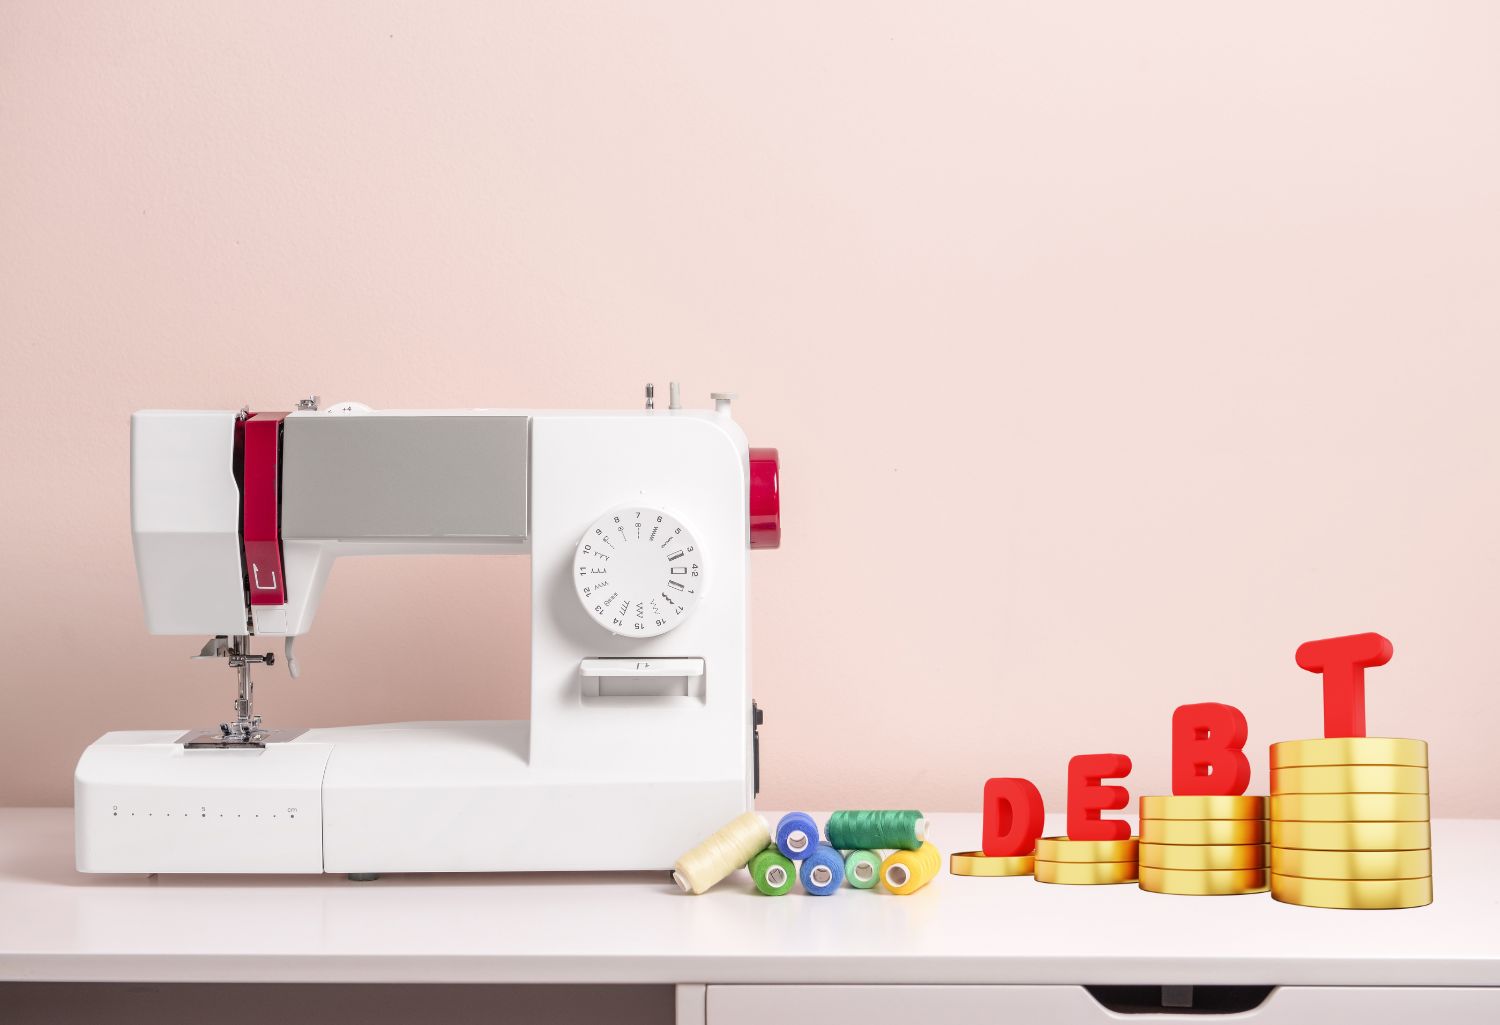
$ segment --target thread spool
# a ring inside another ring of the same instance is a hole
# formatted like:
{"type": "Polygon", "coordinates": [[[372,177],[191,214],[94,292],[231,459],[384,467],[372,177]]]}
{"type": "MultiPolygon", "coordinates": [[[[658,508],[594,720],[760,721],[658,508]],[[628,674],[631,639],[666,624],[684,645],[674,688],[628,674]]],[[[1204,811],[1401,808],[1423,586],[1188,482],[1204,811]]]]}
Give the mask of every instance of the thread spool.
{"type": "Polygon", "coordinates": [[[775,832],[776,845],[782,854],[788,858],[801,861],[819,844],[820,833],[815,819],[807,813],[794,811],[786,814],[779,820],[775,832]]]}
{"type": "Polygon", "coordinates": [[[872,850],[853,850],[846,853],[844,862],[846,879],[851,887],[862,889],[869,889],[875,887],[879,881],[881,857],[872,850]]]}
{"type": "Polygon", "coordinates": [[[737,869],[746,865],[755,854],[767,847],[771,839],[769,827],[759,815],[753,812],[745,812],[680,857],[674,866],[672,877],[683,892],[702,894],[737,869]]]}
{"type": "Polygon", "coordinates": [[[766,848],[754,856],[749,864],[749,870],[757,888],[761,893],[770,896],[780,896],[789,892],[797,878],[797,868],[791,860],[782,855],[774,845],[766,848]]]}
{"type": "Polygon", "coordinates": [[[914,850],[919,848],[928,835],[928,822],[919,810],[846,810],[833,812],[829,817],[826,834],[829,842],[838,849],[849,850],[899,849],[914,850]]]}
{"type": "Polygon", "coordinates": [[[913,893],[935,878],[941,868],[941,856],[937,848],[929,841],[924,841],[917,850],[895,850],[881,865],[880,880],[891,894],[902,895],[913,893]]]}
{"type": "Polygon", "coordinates": [[[801,883],[808,894],[816,896],[832,895],[842,885],[845,875],[843,858],[838,851],[825,842],[814,847],[802,862],[800,870],[801,883]]]}

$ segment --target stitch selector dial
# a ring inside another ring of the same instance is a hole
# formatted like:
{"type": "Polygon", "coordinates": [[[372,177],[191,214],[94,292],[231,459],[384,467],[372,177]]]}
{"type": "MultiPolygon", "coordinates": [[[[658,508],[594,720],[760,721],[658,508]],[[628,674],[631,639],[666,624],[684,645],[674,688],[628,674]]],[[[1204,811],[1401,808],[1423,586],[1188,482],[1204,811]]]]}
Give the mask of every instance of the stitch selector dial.
{"type": "Polygon", "coordinates": [[[576,551],[573,566],[575,586],[582,605],[590,617],[615,634],[628,637],[652,637],[673,629],[693,611],[701,596],[704,581],[702,556],[696,539],[677,519],[659,509],[632,505],[606,513],[587,530],[576,551]]]}

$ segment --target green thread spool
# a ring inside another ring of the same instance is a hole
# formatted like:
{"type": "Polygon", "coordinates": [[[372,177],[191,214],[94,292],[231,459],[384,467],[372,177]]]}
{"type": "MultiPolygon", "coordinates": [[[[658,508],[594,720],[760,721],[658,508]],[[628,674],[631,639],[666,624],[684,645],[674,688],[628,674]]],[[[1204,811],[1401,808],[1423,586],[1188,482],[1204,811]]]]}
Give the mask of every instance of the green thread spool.
{"type": "Polygon", "coordinates": [[[882,858],[875,852],[868,850],[852,850],[845,855],[846,879],[851,887],[862,889],[869,889],[875,887],[879,879],[879,874],[882,858]]]}
{"type": "Polygon", "coordinates": [[[833,812],[828,819],[825,835],[831,845],[842,850],[899,849],[917,850],[927,835],[927,821],[919,810],[855,810],[833,812]]]}
{"type": "Polygon", "coordinates": [[[773,845],[760,852],[750,861],[749,868],[756,887],[764,894],[770,896],[780,896],[789,892],[797,878],[797,873],[792,861],[781,854],[777,848],[773,845]]]}

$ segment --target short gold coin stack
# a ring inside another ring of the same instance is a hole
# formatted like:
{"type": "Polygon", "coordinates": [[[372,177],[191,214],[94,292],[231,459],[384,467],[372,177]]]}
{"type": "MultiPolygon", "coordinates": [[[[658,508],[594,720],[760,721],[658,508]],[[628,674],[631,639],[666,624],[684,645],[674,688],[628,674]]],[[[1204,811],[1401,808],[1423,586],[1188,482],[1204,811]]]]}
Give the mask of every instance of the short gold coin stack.
{"type": "Polygon", "coordinates": [[[1097,885],[1136,882],[1138,869],[1138,841],[1136,837],[1119,840],[1075,840],[1064,837],[1043,837],[1037,841],[1033,872],[1036,881],[1044,883],[1097,885]]]}
{"type": "Polygon", "coordinates": [[[1288,741],[1271,745],[1271,895],[1278,901],[1305,906],[1354,909],[1390,909],[1423,906],[1432,902],[1427,745],[1421,740],[1393,738],[1348,737],[1288,741]]]}
{"type": "Polygon", "coordinates": [[[950,874],[962,876],[1000,877],[1032,875],[1034,868],[1034,855],[1008,856],[987,856],[981,851],[954,852],[950,857],[950,874]]]}
{"type": "Polygon", "coordinates": [[[1267,804],[1264,796],[1142,796],[1140,806],[1139,888],[1156,893],[1202,896],[1231,895],[1264,892],[1268,887],[1267,804]]]}

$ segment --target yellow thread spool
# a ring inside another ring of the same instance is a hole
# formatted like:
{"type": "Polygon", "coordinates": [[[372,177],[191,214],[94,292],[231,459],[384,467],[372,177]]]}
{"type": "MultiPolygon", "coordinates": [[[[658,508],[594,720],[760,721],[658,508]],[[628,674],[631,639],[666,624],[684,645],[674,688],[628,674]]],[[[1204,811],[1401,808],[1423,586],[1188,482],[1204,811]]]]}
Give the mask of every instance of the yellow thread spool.
{"type": "Polygon", "coordinates": [[[916,851],[896,850],[882,862],[880,875],[883,885],[891,894],[906,895],[915,892],[936,877],[941,867],[941,856],[937,848],[929,841],[924,841],[916,851]]]}
{"type": "Polygon", "coordinates": [[[737,817],[679,858],[674,867],[672,878],[685,893],[701,894],[741,867],[771,843],[770,829],[762,818],[754,812],[747,812],[737,817]]]}

